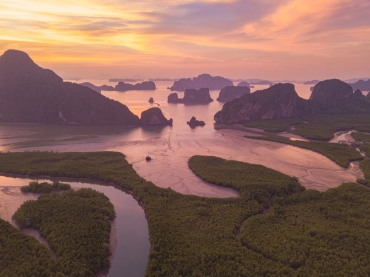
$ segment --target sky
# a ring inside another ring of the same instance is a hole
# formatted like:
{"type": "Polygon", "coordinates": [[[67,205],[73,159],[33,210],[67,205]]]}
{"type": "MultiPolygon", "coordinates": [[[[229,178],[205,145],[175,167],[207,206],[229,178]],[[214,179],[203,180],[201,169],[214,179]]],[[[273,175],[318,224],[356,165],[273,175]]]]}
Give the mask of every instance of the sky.
{"type": "Polygon", "coordinates": [[[336,78],[344,79],[370,77],[370,0],[206,0],[202,1],[182,0],[44,0],[0,0],[0,52],[10,49],[17,49],[27,52],[36,63],[43,67],[52,69],[63,78],[169,78],[192,77],[204,73],[236,79],[302,80],[336,78]]]}

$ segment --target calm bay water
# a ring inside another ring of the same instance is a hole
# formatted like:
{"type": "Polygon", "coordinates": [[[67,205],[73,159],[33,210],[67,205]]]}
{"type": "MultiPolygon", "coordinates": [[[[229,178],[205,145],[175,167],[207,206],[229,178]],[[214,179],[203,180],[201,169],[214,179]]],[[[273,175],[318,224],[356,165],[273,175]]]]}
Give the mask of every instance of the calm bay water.
{"type": "MultiPolygon", "coordinates": [[[[160,135],[175,134],[193,134],[210,133],[214,131],[214,115],[221,110],[224,104],[216,100],[219,95],[220,90],[214,90],[210,91],[211,97],[214,101],[206,105],[188,105],[167,103],[167,96],[173,92],[166,88],[173,85],[173,82],[168,82],[160,81],[156,82],[157,90],[153,91],[128,91],[124,92],[108,91],[103,91],[102,94],[109,98],[116,100],[126,105],[132,112],[140,117],[141,112],[152,107],[159,107],[162,111],[166,118],[173,118],[174,122],[172,127],[164,127],[160,128],[156,127],[145,128],[141,128],[130,134],[130,138],[144,139],[150,137],[153,132],[160,135]],[[186,122],[190,120],[193,115],[199,120],[202,120],[207,124],[203,127],[198,127],[194,129],[190,129],[186,122]],[[151,96],[156,103],[150,104],[148,101],[151,96]]],[[[311,85],[295,84],[297,93],[303,98],[308,99],[311,93],[310,90],[311,85]]],[[[88,81],[96,85],[101,85],[106,84],[114,86],[117,83],[109,83],[103,80],[82,80],[79,82],[88,81]]],[[[251,89],[252,92],[269,87],[265,85],[257,85],[251,89]]],[[[181,99],[184,94],[183,92],[177,92],[181,99]]]]}

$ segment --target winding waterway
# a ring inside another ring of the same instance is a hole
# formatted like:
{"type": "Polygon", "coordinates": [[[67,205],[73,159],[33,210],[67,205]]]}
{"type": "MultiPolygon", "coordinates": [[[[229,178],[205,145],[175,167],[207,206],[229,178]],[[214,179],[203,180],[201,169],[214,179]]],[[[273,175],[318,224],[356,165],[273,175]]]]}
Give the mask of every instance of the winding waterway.
{"type": "MultiPolygon", "coordinates": [[[[103,183],[91,183],[79,182],[69,179],[61,179],[61,181],[68,183],[74,188],[90,188],[103,193],[107,196],[114,206],[116,212],[115,229],[115,233],[111,238],[115,252],[112,257],[109,272],[99,276],[118,277],[140,277],[144,276],[147,264],[150,248],[148,229],[144,211],[133,197],[123,191],[108,185],[103,185],[103,183]]],[[[11,217],[18,208],[24,201],[37,199],[38,195],[29,193],[25,194],[20,192],[20,187],[28,184],[32,180],[27,178],[16,178],[4,176],[0,176],[0,217],[14,224],[11,220],[11,217]]],[[[39,179],[39,181],[51,181],[49,180],[39,179]]]]}

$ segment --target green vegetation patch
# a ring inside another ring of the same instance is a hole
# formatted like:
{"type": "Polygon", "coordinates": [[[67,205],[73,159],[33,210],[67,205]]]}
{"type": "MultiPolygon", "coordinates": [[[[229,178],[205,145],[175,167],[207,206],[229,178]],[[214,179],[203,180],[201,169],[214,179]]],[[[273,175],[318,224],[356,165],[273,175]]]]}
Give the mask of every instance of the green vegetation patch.
{"type": "Polygon", "coordinates": [[[294,125],[295,129],[292,133],[308,139],[319,140],[329,140],[333,138],[335,132],[344,131],[355,129],[360,132],[370,132],[370,118],[369,114],[319,114],[321,115],[307,116],[300,118],[275,119],[269,120],[256,120],[243,122],[243,125],[247,127],[253,127],[262,129],[267,132],[280,132],[287,131],[290,126],[294,125]]]}
{"type": "Polygon", "coordinates": [[[12,217],[20,228],[29,227],[37,229],[40,233],[47,241],[51,248],[56,254],[57,258],[56,265],[56,272],[60,272],[68,276],[94,276],[100,270],[109,266],[109,242],[110,238],[111,222],[115,217],[115,213],[114,208],[107,197],[103,194],[90,189],[81,189],[77,191],[69,190],[61,194],[55,192],[48,194],[41,195],[36,201],[32,200],[26,201],[16,212],[12,217]]]}
{"type": "Polygon", "coordinates": [[[22,186],[20,190],[24,193],[49,193],[58,191],[62,191],[71,189],[71,186],[68,184],[60,183],[59,181],[55,181],[51,184],[46,182],[40,183],[36,182],[38,181],[32,181],[34,182],[30,182],[28,186],[22,186]]]}
{"type": "Polygon", "coordinates": [[[370,157],[370,144],[364,144],[360,146],[360,150],[364,152],[367,157],[370,157]]]}
{"type": "Polygon", "coordinates": [[[62,275],[52,275],[54,272],[54,261],[49,250],[45,246],[41,244],[34,238],[23,233],[4,220],[0,219],[0,276],[9,277],[23,277],[36,276],[40,277],[59,276],[64,276],[62,275]]]}
{"type": "Polygon", "coordinates": [[[242,244],[271,260],[285,264],[290,267],[296,269],[295,274],[301,276],[367,276],[370,271],[370,212],[370,190],[357,184],[346,183],[335,189],[330,189],[323,193],[311,190],[285,198],[278,198],[273,202],[273,206],[267,214],[254,216],[246,220],[241,231],[241,240],[242,244]]]}
{"type": "Polygon", "coordinates": [[[220,158],[212,156],[194,156],[189,159],[188,163],[193,172],[207,182],[221,186],[231,187],[239,191],[242,197],[248,200],[255,200],[265,205],[269,203],[273,196],[285,196],[304,191],[305,188],[300,185],[297,178],[291,177],[261,165],[258,165],[235,161],[230,161],[220,158]]]}
{"type": "Polygon", "coordinates": [[[365,179],[369,179],[370,181],[370,160],[368,159],[366,159],[360,162],[360,167],[364,173],[364,175],[365,179]]]}
{"type": "Polygon", "coordinates": [[[311,141],[309,142],[296,140],[294,141],[287,138],[275,135],[269,135],[267,136],[256,137],[246,136],[248,138],[265,140],[287,144],[314,151],[319,153],[327,157],[332,160],[339,165],[343,167],[349,167],[350,162],[365,159],[356,149],[352,148],[345,144],[330,143],[322,142],[315,142],[311,141]]]}
{"type": "Polygon", "coordinates": [[[298,118],[284,118],[280,119],[276,119],[256,120],[244,121],[242,126],[249,127],[262,129],[266,132],[283,132],[287,130],[290,126],[297,125],[303,123],[304,123],[302,119],[298,118]]]}
{"type": "Polygon", "coordinates": [[[370,135],[368,134],[366,134],[358,132],[352,132],[351,135],[356,141],[369,142],[370,142],[370,135]]]}

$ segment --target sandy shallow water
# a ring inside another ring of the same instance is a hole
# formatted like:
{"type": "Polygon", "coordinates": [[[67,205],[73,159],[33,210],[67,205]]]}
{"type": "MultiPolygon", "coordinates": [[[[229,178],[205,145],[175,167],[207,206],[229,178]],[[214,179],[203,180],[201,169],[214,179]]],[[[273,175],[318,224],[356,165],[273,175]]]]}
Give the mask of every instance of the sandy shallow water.
{"type": "Polygon", "coordinates": [[[35,150],[64,152],[71,151],[116,151],[124,153],[139,175],[158,186],[166,188],[170,187],[176,191],[185,194],[190,194],[208,197],[235,197],[239,194],[233,189],[214,186],[206,183],[192,173],[188,166],[188,159],[194,155],[211,155],[223,158],[264,165],[291,176],[296,176],[306,188],[324,191],[329,188],[336,187],[343,182],[354,182],[363,175],[357,163],[353,163],[348,169],[339,166],[324,156],[314,152],[296,147],[274,142],[245,138],[245,132],[241,131],[224,129],[209,133],[179,134],[171,134],[140,139],[134,140],[122,140],[122,137],[112,136],[104,140],[100,138],[86,141],[82,140],[71,141],[67,144],[59,144],[56,139],[52,145],[11,149],[9,151],[31,151],[35,150]],[[153,160],[148,162],[144,159],[148,154],[153,160]]]}

